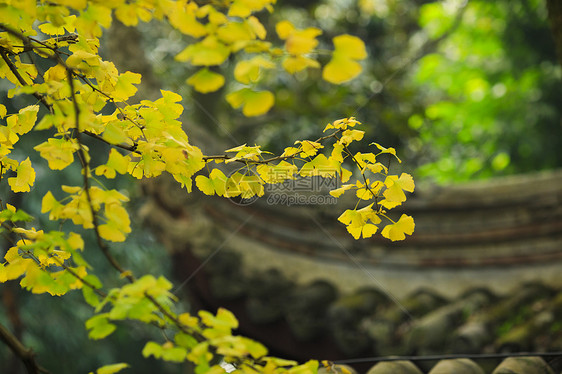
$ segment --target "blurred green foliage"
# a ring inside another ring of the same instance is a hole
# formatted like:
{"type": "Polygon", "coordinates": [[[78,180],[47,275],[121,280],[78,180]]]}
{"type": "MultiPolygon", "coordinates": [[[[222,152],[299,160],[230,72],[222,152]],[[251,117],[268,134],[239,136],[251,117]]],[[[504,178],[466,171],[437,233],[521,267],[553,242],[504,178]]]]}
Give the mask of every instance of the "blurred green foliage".
{"type": "MultiPolygon", "coordinates": [[[[415,70],[413,83],[421,87],[426,94],[421,99],[423,110],[409,117],[408,125],[419,133],[422,149],[429,153],[428,162],[419,169],[420,174],[434,177],[442,181],[489,177],[494,175],[526,172],[562,166],[562,129],[561,125],[562,99],[561,70],[557,63],[553,42],[548,26],[545,5],[543,1],[470,1],[463,11],[461,21],[455,31],[442,41],[434,52],[421,59],[415,70]]],[[[447,8],[440,3],[425,4],[420,10],[420,25],[427,30],[430,38],[438,38],[443,18],[450,19],[447,8]]]]}

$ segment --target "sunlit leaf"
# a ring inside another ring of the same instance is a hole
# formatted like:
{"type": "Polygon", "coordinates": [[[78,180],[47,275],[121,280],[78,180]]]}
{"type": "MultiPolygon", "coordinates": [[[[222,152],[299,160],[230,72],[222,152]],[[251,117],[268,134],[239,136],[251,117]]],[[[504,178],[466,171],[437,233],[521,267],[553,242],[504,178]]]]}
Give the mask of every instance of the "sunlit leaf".
{"type": "Polygon", "coordinates": [[[254,116],[258,116],[267,113],[274,103],[274,95],[268,91],[260,91],[256,92],[244,87],[243,89],[231,93],[226,96],[226,99],[234,109],[242,107],[242,111],[244,115],[249,117],[254,116]]]}
{"type": "Polygon", "coordinates": [[[199,92],[204,93],[214,92],[219,89],[223,86],[225,81],[224,76],[218,73],[211,71],[207,68],[203,68],[189,78],[187,79],[187,83],[192,86],[199,92]]]}
{"type": "Polygon", "coordinates": [[[102,367],[101,367],[96,370],[96,374],[113,374],[118,372],[126,368],[130,367],[130,365],[126,363],[118,363],[114,364],[106,365],[102,367]]]}
{"type": "Polygon", "coordinates": [[[407,215],[403,214],[397,222],[389,225],[385,226],[381,233],[384,237],[389,239],[393,241],[401,240],[405,240],[405,234],[410,235],[414,232],[415,224],[413,218],[407,215]]]}
{"type": "Polygon", "coordinates": [[[340,84],[348,81],[354,78],[362,71],[362,66],[356,61],[365,59],[367,56],[365,46],[362,40],[354,36],[348,35],[341,35],[332,39],[335,47],[332,58],[328,64],[324,67],[323,74],[323,79],[334,84],[340,84]]]}
{"type": "Polygon", "coordinates": [[[35,180],[36,173],[31,164],[29,157],[28,157],[18,165],[16,172],[16,177],[12,177],[8,178],[8,182],[13,192],[28,192],[33,185],[35,180]]]}

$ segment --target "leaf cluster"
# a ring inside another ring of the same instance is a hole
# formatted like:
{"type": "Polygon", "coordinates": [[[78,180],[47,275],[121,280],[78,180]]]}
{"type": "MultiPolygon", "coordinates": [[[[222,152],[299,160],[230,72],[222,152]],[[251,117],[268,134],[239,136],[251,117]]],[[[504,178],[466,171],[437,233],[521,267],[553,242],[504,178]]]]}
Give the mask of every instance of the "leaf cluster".
{"type": "MultiPolygon", "coordinates": [[[[70,222],[94,233],[99,249],[123,280],[123,284],[109,290],[82,253],[88,251],[80,234],[72,230],[46,231],[24,224],[33,219],[13,205],[0,206],[1,232],[15,237],[0,266],[0,283],[20,278],[20,285],[34,293],[46,293],[59,296],[79,288],[94,314],[85,324],[91,339],[103,339],[115,331],[120,321],[132,320],[175,333],[163,343],[147,342],[142,355],[173,362],[192,361],[198,373],[224,371],[212,360],[219,355],[245,372],[315,372],[319,366],[315,360],[301,365],[268,356],[267,349],[253,340],[232,334],[238,323],[231,312],[221,309],[214,314],[202,310],[198,315],[175,312],[177,299],[171,292],[172,283],[163,277],[148,275],[137,277],[113,256],[110,242],[124,242],[131,230],[127,196],[118,190],[105,187],[104,180],[127,174],[137,179],[153,178],[167,172],[190,193],[195,179],[196,186],[207,195],[248,198],[263,195],[265,183],[279,183],[300,176],[338,177],[344,184],[356,175],[358,180],[331,193],[336,197],[349,189],[355,189],[359,200],[373,201],[364,208],[348,210],[339,218],[355,238],[372,236],[383,218],[391,221],[382,231],[382,236],[398,241],[414,231],[413,218],[404,216],[394,223],[386,212],[406,200],[404,191],[412,192],[415,184],[409,175],[394,176],[376,158],[382,154],[395,154],[394,149],[374,144],[377,153],[353,154],[348,147],[363,138],[364,132],[352,128],[361,123],[351,117],[328,124],[324,130],[327,134],[314,141],[306,140],[297,141],[280,155],[266,157],[260,146],[242,145],[225,151],[224,155],[208,156],[190,141],[179,120],[183,110],[181,95],[162,89],[160,98],[129,105],[128,101],[136,92],[142,76],[132,72],[119,73],[113,63],[102,59],[99,52],[102,29],[109,27],[114,17],[130,26],[153,19],[165,20],[180,31],[197,39],[177,55],[177,60],[204,67],[187,81],[204,93],[219,88],[223,79],[207,68],[222,63],[233,53],[256,54],[235,66],[235,79],[248,86],[227,95],[226,100],[249,116],[265,113],[273,104],[272,93],[252,89],[263,69],[271,69],[272,57],[283,56],[281,63],[289,73],[320,66],[307,55],[316,47],[317,29],[298,30],[291,23],[280,23],[277,33],[284,42],[283,49],[271,48],[262,25],[253,14],[264,9],[270,10],[272,2],[235,0],[224,6],[199,5],[191,1],[119,1],[115,2],[65,1],[37,2],[0,2],[0,51],[1,57],[0,78],[13,85],[8,96],[33,95],[38,102],[10,114],[4,105],[0,105],[0,117],[6,123],[0,126],[0,183],[5,179],[14,193],[33,193],[36,171],[29,158],[18,160],[16,156],[20,138],[31,132],[46,134],[34,147],[53,174],[79,163],[82,177],[82,185],[60,185],[60,190],[49,191],[42,197],[41,210],[53,222],[70,222]],[[227,176],[217,167],[206,175],[198,174],[211,163],[242,165],[236,172],[227,176]],[[92,152],[83,140],[87,137],[110,146],[104,154],[92,152]],[[332,142],[329,156],[319,152],[328,141],[332,142]],[[371,182],[367,173],[384,178],[371,182]],[[90,167],[94,158],[99,166],[90,167]]],[[[339,84],[355,77],[361,70],[357,61],[367,57],[362,42],[355,37],[345,35],[334,38],[335,52],[323,71],[324,79],[339,84]]],[[[113,373],[126,368],[128,364],[120,363],[101,367],[96,373],[113,373]]]]}

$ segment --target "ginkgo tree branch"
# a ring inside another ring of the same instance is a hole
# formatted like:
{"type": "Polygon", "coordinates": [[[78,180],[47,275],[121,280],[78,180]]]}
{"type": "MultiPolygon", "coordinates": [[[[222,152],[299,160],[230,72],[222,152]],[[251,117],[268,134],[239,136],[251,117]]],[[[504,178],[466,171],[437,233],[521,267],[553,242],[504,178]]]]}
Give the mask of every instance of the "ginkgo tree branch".
{"type": "Polygon", "coordinates": [[[92,202],[92,198],[90,193],[89,172],[90,171],[89,162],[84,151],[84,146],[81,141],[81,134],[79,121],[80,117],[80,109],[76,98],[73,77],[73,70],[67,67],[67,78],[69,83],[71,96],[74,108],[75,127],[76,129],[75,138],[79,146],[77,152],[82,165],[82,169],[84,189],[92,218],[92,222],[98,246],[106,258],[113,267],[127,278],[131,283],[135,281],[135,278],[130,271],[126,271],[116,259],[112,255],[109,248],[102,238],[99,231],[99,225],[94,207],[92,202]]]}
{"type": "MultiPolygon", "coordinates": [[[[130,270],[125,270],[119,262],[112,255],[109,247],[101,236],[99,229],[99,224],[90,193],[89,178],[89,163],[84,150],[80,135],[80,125],[79,121],[80,115],[80,111],[77,100],[76,100],[72,69],[67,68],[67,75],[75,113],[75,123],[76,133],[75,138],[79,146],[78,150],[79,158],[82,164],[83,172],[83,180],[84,188],[92,218],[92,224],[98,246],[111,265],[124,277],[131,283],[135,282],[136,278],[130,270]]],[[[192,335],[196,335],[199,341],[206,339],[200,334],[190,329],[179,321],[178,318],[171,314],[161,303],[148,293],[143,294],[158,310],[178,327],[181,331],[192,335]]],[[[85,281],[76,274],[72,272],[70,273],[82,281],[85,281]]],[[[94,290],[93,286],[89,284],[94,290]]]]}
{"type": "MultiPolygon", "coordinates": [[[[365,186],[365,190],[369,191],[375,201],[375,206],[378,206],[378,199],[379,195],[374,193],[368,183],[365,173],[362,170],[361,175],[362,176],[365,186]]],[[[359,169],[362,169],[360,164],[356,159],[355,157],[348,148],[347,145],[343,145],[343,149],[359,169]]],[[[379,207],[379,212],[381,209],[381,207],[379,207]]],[[[359,202],[358,200],[357,205],[359,202]]]]}
{"type": "Polygon", "coordinates": [[[130,146],[122,144],[115,144],[108,141],[101,136],[99,135],[86,130],[85,129],[82,133],[89,136],[90,137],[102,142],[108,145],[128,151],[133,152],[135,152],[137,148],[138,147],[136,143],[130,146]]]}
{"type": "MultiPolygon", "coordinates": [[[[53,55],[48,55],[40,54],[63,66],[68,71],[72,71],[72,76],[76,76],[80,78],[94,90],[107,97],[113,102],[111,96],[98,89],[88,80],[81,74],[74,69],[70,68],[57,54],[62,53],[55,47],[51,47],[40,41],[28,37],[5,25],[0,24],[1,29],[22,40],[25,47],[23,52],[34,51],[37,47],[33,46],[32,41],[39,44],[53,52],[53,55]]],[[[3,47],[0,47],[0,55],[23,87],[29,85],[21,75],[6,53],[3,47]]],[[[82,132],[91,137],[101,141],[109,145],[132,152],[136,151],[137,145],[136,142],[131,146],[110,143],[102,137],[87,130],[82,132]]],[[[52,104],[48,103],[43,95],[35,92],[31,94],[46,107],[51,113],[53,110],[52,104]]],[[[57,41],[76,41],[77,37],[74,33],[73,35],[57,38],[57,41]]],[[[116,106],[125,117],[139,127],[141,127],[125,115],[118,106],[116,106]]]]}
{"type": "MultiPolygon", "coordinates": [[[[238,159],[233,161],[241,162],[247,165],[269,164],[273,162],[286,160],[293,159],[303,151],[299,150],[292,154],[283,156],[283,155],[276,156],[265,159],[260,160],[238,159]]],[[[236,158],[225,154],[223,155],[217,155],[203,156],[202,160],[206,161],[221,160],[226,161],[236,158]]],[[[339,128],[338,130],[328,135],[319,138],[313,141],[313,143],[318,143],[331,138],[336,138],[337,140],[337,135],[343,131],[339,128]]]]}
{"type": "MultiPolygon", "coordinates": [[[[129,105],[126,101],[136,93],[141,76],[132,72],[119,73],[111,62],[103,61],[98,53],[100,29],[94,20],[87,28],[79,22],[63,25],[46,20],[37,27],[47,34],[59,35],[61,26],[70,31],[77,30],[69,53],[60,51],[56,37],[43,41],[27,37],[38,24],[6,21],[7,27],[0,27],[16,37],[7,39],[4,56],[20,74],[17,80],[10,74],[8,79],[16,86],[16,93],[43,94],[43,104],[50,104],[52,115],[43,118],[35,130],[55,127],[55,136],[35,147],[53,170],[61,170],[72,164],[81,164],[82,186],[60,186],[69,196],[59,202],[49,191],[41,202],[41,213],[49,212],[50,221],[72,220],[95,234],[98,247],[111,266],[125,278],[100,301],[85,288],[84,300],[95,308],[95,314],[85,323],[91,339],[103,339],[116,329],[115,321],[135,320],[165,328],[172,327],[177,334],[162,346],[149,341],[143,350],[144,357],[152,356],[170,361],[192,361],[200,372],[212,371],[219,366],[208,367],[215,355],[224,354],[229,361],[238,363],[240,368],[259,372],[298,364],[267,361],[267,349],[251,339],[233,335],[232,331],[239,323],[231,312],[219,308],[216,314],[201,310],[197,316],[175,312],[177,300],[170,291],[173,284],[164,277],[156,278],[150,274],[137,278],[114,257],[112,242],[124,242],[131,231],[130,217],[124,204],[128,197],[114,189],[107,189],[92,173],[111,179],[117,174],[129,174],[136,178],[154,177],[167,171],[190,192],[193,181],[206,195],[204,175],[195,175],[211,161],[241,162],[246,170],[228,181],[246,193],[260,196],[264,183],[282,183],[263,174],[278,170],[290,170],[290,177],[318,175],[331,177],[340,173],[343,183],[354,175],[347,167],[350,159],[359,168],[366,183],[364,162],[380,165],[371,152],[370,161],[361,154],[355,158],[346,147],[353,141],[362,139],[364,131],[346,129],[360,123],[353,118],[342,119],[326,126],[324,133],[329,129],[337,130],[314,141],[297,141],[280,155],[270,157],[258,147],[239,146],[224,152],[237,152],[232,156],[204,156],[199,148],[190,144],[179,119],[183,110],[180,94],[161,90],[162,98],[155,101],[143,100],[139,105],[129,105]],[[86,135],[132,154],[113,149],[108,152],[108,161],[91,170],[90,152],[84,141],[86,135]],[[37,74],[41,67],[35,57],[55,63],[43,74],[37,74]],[[328,138],[334,149],[328,158],[320,149],[328,138]],[[18,54],[22,51],[30,54],[32,65],[22,65],[18,54]],[[258,193],[250,173],[253,167],[260,173],[258,193]],[[14,47],[9,39],[20,39],[24,47],[14,47]],[[159,355],[165,349],[175,350],[173,357],[159,355]],[[105,113],[106,105],[116,107],[109,116],[105,113]]],[[[30,280],[38,269],[36,264],[26,259],[27,253],[36,254],[43,265],[63,265],[68,261],[85,264],[76,251],[84,248],[83,240],[77,233],[56,243],[62,251],[60,255],[51,252],[54,235],[65,235],[59,231],[47,232],[19,229],[30,240],[30,244],[18,243],[10,258],[23,259],[24,268],[9,260],[5,267],[15,269],[13,278],[24,276],[23,286],[39,293],[63,294],[74,288],[91,287],[101,282],[83,266],[50,272],[54,285],[30,280]]],[[[345,66],[367,57],[364,45],[357,37],[347,35],[334,38],[334,58],[323,71],[323,79],[333,83],[341,83],[353,77],[341,73],[345,66]]],[[[263,114],[272,106],[272,92],[255,93],[261,99],[250,105],[246,96],[250,89],[245,88],[230,94],[227,100],[234,108],[245,102],[242,112],[248,116],[263,114]]],[[[8,181],[14,192],[28,192],[35,181],[35,172],[29,159],[20,162],[9,159],[4,164],[18,176],[8,181]]],[[[355,212],[354,227],[340,219],[354,237],[371,237],[378,228],[366,222],[379,218],[371,205],[355,212]]],[[[38,106],[20,109],[15,119],[25,123],[7,128],[19,135],[31,131],[36,123],[38,106]],[[33,121],[26,121],[27,112],[32,111],[33,121]]],[[[253,16],[248,20],[253,26],[249,40],[265,39],[265,32],[259,20],[253,16]]],[[[281,27],[280,37],[289,46],[297,29],[287,20],[281,27]]],[[[172,15],[179,10],[162,3],[155,11],[166,16],[176,29],[172,15]]],[[[221,178],[223,193],[213,187],[211,192],[226,197],[226,181],[221,178]]],[[[11,146],[20,138],[12,136],[7,143],[11,146]]],[[[317,365],[313,363],[305,372],[315,372],[317,365]]],[[[312,37],[308,37],[312,49],[317,41],[312,37]]],[[[358,177],[354,186],[361,188],[363,184],[358,177]]],[[[228,56],[237,51],[227,45],[228,56]]],[[[214,8],[208,5],[202,12],[212,12],[214,8]]],[[[400,236],[399,232],[387,237],[393,240],[400,236]]],[[[310,67],[318,62],[306,58],[310,67]]],[[[413,181],[404,189],[413,191],[413,181]]],[[[413,223],[402,232],[413,230],[413,223]]],[[[113,7],[108,7],[109,14],[113,15],[113,7]]],[[[371,165],[369,172],[378,173],[371,165]]],[[[115,11],[116,18],[121,18],[119,11],[115,11]]],[[[83,16],[77,8],[76,17],[83,16]]],[[[3,117],[8,111],[2,106],[3,117]]],[[[399,195],[395,202],[402,203],[399,195]]]]}
{"type": "MultiPolygon", "coordinates": [[[[0,47],[0,55],[11,71],[21,84],[25,86],[28,85],[17,69],[17,68],[10,59],[7,55],[3,47],[0,47]]],[[[36,92],[35,91],[32,95],[39,101],[52,113],[52,106],[45,100],[44,96],[36,92]]]]}
{"type": "Polygon", "coordinates": [[[2,340],[22,362],[26,368],[28,374],[34,374],[41,374],[39,373],[49,374],[49,372],[38,364],[35,359],[35,354],[32,349],[28,348],[14,335],[4,326],[0,322],[0,340],[2,340]]]}

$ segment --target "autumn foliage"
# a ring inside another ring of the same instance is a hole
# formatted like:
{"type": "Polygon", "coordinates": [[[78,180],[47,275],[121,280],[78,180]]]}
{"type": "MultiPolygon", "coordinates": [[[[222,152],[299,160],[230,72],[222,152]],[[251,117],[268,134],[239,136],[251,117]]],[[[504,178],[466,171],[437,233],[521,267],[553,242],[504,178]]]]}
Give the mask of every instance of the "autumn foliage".
{"type": "MultiPolygon", "coordinates": [[[[114,64],[99,57],[102,30],[110,27],[114,17],[129,27],[155,19],[167,23],[195,40],[175,57],[178,62],[201,67],[186,83],[202,93],[217,91],[229,79],[235,79],[242,87],[226,94],[226,101],[247,116],[259,116],[269,111],[276,101],[274,93],[259,87],[262,71],[280,66],[290,75],[305,69],[322,69],[322,79],[337,85],[353,79],[362,71],[360,61],[368,56],[362,40],[350,35],[335,36],[330,61],[322,67],[313,54],[322,31],[316,28],[299,29],[288,21],[278,22],[276,32],[283,45],[273,46],[256,13],[273,10],[271,0],[238,0],[200,6],[194,1],[145,0],[131,1],[1,1],[0,6],[0,79],[10,82],[9,97],[32,94],[37,102],[11,113],[0,103],[0,179],[15,193],[33,194],[36,171],[29,157],[21,157],[19,140],[31,131],[43,135],[34,147],[53,174],[77,163],[83,176],[81,185],[65,185],[42,196],[41,212],[54,222],[70,222],[94,233],[99,248],[87,248],[77,230],[47,231],[17,206],[2,203],[0,218],[3,233],[14,238],[0,265],[0,282],[19,279],[21,287],[33,292],[60,296],[79,289],[92,309],[92,317],[84,323],[91,339],[104,339],[125,319],[176,331],[167,341],[145,343],[143,355],[174,362],[192,361],[198,373],[224,371],[213,358],[219,356],[246,372],[315,372],[319,366],[316,361],[300,364],[268,356],[266,347],[252,340],[232,333],[239,325],[233,314],[221,308],[215,315],[204,310],[195,315],[177,311],[176,298],[171,292],[172,282],[156,274],[138,276],[126,269],[112,256],[111,242],[125,242],[131,230],[126,193],[105,187],[104,180],[128,175],[140,180],[168,173],[189,193],[194,183],[206,195],[249,198],[264,195],[264,186],[299,177],[319,176],[340,179],[343,185],[330,193],[337,198],[350,189],[356,192],[357,204],[338,218],[354,238],[368,238],[378,231],[389,240],[401,240],[414,231],[413,218],[404,215],[395,222],[387,212],[407,200],[404,191],[412,192],[415,186],[410,174],[393,175],[379,159],[381,155],[396,157],[396,150],[372,143],[370,154],[352,151],[353,143],[361,141],[364,134],[355,118],[345,118],[326,125],[322,136],[315,140],[298,140],[277,156],[246,144],[224,151],[223,155],[207,155],[190,141],[182,126],[182,97],[176,93],[162,90],[160,99],[129,104],[142,77],[134,72],[118,72],[114,64]],[[85,252],[99,250],[121,276],[124,283],[110,289],[86,260],[85,252]],[[87,137],[111,146],[107,154],[93,154],[84,142],[87,137]],[[222,64],[232,56],[237,61],[231,78],[210,68],[222,64]],[[239,166],[228,176],[220,168],[222,162],[239,166]],[[99,166],[90,167],[93,158],[99,166]]],[[[96,372],[109,374],[127,367],[125,363],[107,365],[96,372]]]]}

